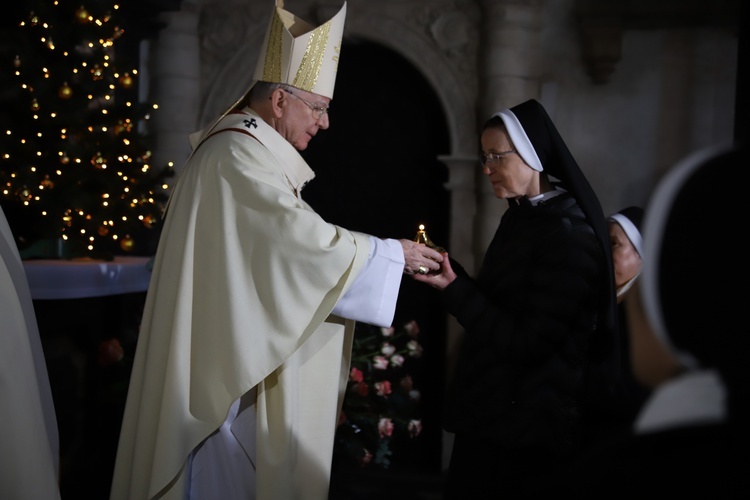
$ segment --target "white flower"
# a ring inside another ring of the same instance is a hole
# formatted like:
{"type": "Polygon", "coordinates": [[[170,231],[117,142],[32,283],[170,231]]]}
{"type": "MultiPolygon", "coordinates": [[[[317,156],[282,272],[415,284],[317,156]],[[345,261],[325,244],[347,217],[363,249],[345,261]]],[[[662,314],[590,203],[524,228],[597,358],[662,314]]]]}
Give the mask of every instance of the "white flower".
{"type": "Polygon", "coordinates": [[[399,354],[395,354],[397,355],[393,355],[390,359],[391,364],[396,367],[398,367],[403,366],[405,358],[401,355],[399,354]]]}
{"type": "Polygon", "coordinates": [[[421,357],[423,349],[421,345],[415,340],[414,340],[407,342],[407,347],[409,350],[409,355],[413,357],[417,358],[421,357]]]}
{"type": "Polygon", "coordinates": [[[384,343],[381,348],[381,352],[386,356],[390,356],[394,354],[396,350],[396,347],[391,344],[387,343],[384,343]]]}
{"type": "Polygon", "coordinates": [[[421,420],[417,419],[411,419],[408,424],[408,432],[411,437],[415,437],[420,434],[422,429],[422,425],[421,420]]]}
{"type": "Polygon", "coordinates": [[[394,335],[395,329],[392,325],[391,327],[380,327],[381,333],[384,337],[390,337],[394,335]]]}

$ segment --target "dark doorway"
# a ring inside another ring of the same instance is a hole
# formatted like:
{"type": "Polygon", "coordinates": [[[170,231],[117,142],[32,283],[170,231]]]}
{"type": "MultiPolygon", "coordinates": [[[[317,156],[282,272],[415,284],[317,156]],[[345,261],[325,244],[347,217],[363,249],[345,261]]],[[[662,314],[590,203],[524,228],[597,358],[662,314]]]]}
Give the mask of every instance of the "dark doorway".
{"type": "MultiPolygon", "coordinates": [[[[331,127],[317,136],[303,155],[316,173],[316,177],[304,190],[303,197],[328,221],[350,229],[386,238],[414,238],[419,224],[425,224],[431,239],[440,245],[448,245],[450,201],[445,185],[448,179],[447,167],[438,160],[438,155],[448,154],[450,150],[445,114],[435,93],[425,79],[408,60],[388,48],[361,39],[344,39],[335,90],[330,111],[331,127]]],[[[393,326],[415,319],[420,327],[419,341],[424,349],[419,372],[413,375],[414,383],[421,393],[420,406],[423,427],[419,438],[394,452],[391,466],[379,476],[394,477],[423,472],[439,476],[441,468],[441,442],[440,413],[444,383],[444,372],[446,316],[433,289],[404,277],[393,326]]],[[[337,470],[334,466],[332,494],[337,484],[337,470]]]]}

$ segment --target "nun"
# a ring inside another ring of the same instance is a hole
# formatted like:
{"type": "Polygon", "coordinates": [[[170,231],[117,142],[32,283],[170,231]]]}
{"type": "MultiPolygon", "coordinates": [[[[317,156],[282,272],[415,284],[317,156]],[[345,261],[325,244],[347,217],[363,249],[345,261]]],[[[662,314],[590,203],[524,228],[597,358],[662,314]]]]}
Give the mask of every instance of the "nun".
{"type": "Polygon", "coordinates": [[[608,219],[608,226],[612,250],[612,255],[615,277],[617,301],[620,304],[630,288],[640,274],[642,267],[642,252],[643,242],[640,228],[643,216],[643,208],[636,206],[629,206],[611,215],[608,219]]]}
{"type": "Polygon", "coordinates": [[[624,301],[642,271],[643,240],[641,230],[644,211],[640,206],[628,206],[609,216],[607,220],[611,246],[617,305],[616,312],[618,330],[616,337],[619,344],[613,352],[619,357],[609,356],[609,365],[604,371],[609,373],[616,372],[620,375],[607,391],[600,391],[605,397],[599,397],[595,403],[590,405],[585,416],[584,441],[586,446],[594,446],[599,442],[631,431],[634,420],[648,394],[648,389],[636,380],[632,372],[629,353],[627,320],[624,301]]]}
{"type": "MultiPolygon", "coordinates": [[[[745,210],[743,198],[727,191],[726,184],[747,186],[749,157],[746,146],[721,146],[695,152],[673,167],[661,180],[651,196],[644,220],[642,273],[625,300],[633,371],[638,380],[652,390],[635,420],[631,435],[603,445],[585,455],[572,470],[549,483],[556,495],[574,494],[579,498],[736,498],[746,495],[747,474],[750,469],[748,429],[748,403],[750,399],[750,375],[745,358],[750,350],[750,333],[744,311],[750,299],[750,294],[738,279],[745,273],[746,249],[740,242],[745,210]]],[[[551,491],[538,491],[539,499],[551,491]]]]}
{"type": "Polygon", "coordinates": [[[481,131],[481,170],[497,197],[508,204],[475,278],[469,275],[456,261],[444,259],[440,273],[415,277],[441,291],[441,297],[446,308],[464,329],[459,355],[446,398],[443,426],[454,438],[444,498],[523,498],[530,486],[567,462],[580,451],[582,379],[589,359],[591,340],[598,336],[602,345],[612,342],[614,299],[614,287],[608,230],[600,202],[542,105],[533,99],[492,115],[481,131]]]}

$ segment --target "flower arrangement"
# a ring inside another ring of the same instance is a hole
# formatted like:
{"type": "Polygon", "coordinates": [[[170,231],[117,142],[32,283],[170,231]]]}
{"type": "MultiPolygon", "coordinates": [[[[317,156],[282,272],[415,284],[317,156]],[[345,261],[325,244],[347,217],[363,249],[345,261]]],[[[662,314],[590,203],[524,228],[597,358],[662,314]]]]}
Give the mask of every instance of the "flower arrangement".
{"type": "Polygon", "coordinates": [[[387,469],[390,465],[396,437],[404,436],[410,439],[419,436],[422,428],[421,420],[418,416],[420,393],[415,387],[411,374],[422,356],[422,346],[418,343],[419,326],[415,320],[405,322],[398,330],[393,327],[385,328],[359,323],[355,330],[349,380],[336,434],[334,453],[362,467],[366,467],[372,464],[387,469]]]}

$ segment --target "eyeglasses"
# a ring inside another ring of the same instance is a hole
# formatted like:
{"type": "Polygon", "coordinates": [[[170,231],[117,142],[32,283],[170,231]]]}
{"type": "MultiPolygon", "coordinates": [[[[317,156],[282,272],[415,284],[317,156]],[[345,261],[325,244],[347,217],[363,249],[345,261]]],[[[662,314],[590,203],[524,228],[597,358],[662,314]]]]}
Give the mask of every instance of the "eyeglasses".
{"type": "Polygon", "coordinates": [[[318,104],[315,104],[305,99],[286,89],[281,89],[289,94],[295,97],[303,102],[312,110],[312,114],[315,119],[318,120],[321,118],[324,113],[328,113],[329,106],[322,106],[318,104]]]}
{"type": "Polygon", "coordinates": [[[492,153],[482,154],[480,157],[480,163],[484,166],[488,164],[498,163],[507,155],[513,153],[517,153],[517,150],[508,150],[508,151],[492,153]]]}

